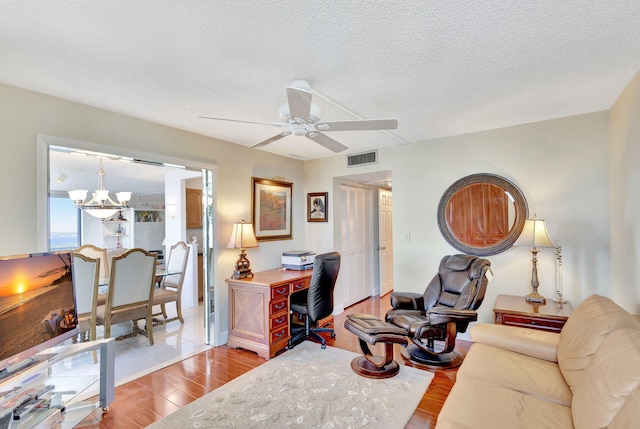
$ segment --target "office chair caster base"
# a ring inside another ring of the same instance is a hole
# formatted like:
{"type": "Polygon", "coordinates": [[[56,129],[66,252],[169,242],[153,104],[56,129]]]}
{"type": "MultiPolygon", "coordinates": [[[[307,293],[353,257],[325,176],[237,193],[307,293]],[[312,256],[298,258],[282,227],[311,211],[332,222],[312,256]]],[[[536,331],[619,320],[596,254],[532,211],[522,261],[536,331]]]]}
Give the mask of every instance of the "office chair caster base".
{"type": "Polygon", "coordinates": [[[364,356],[355,357],[351,362],[351,369],[357,374],[361,376],[374,379],[391,378],[398,374],[399,370],[399,364],[394,360],[387,364],[382,366],[377,366],[373,364],[364,356]]]}
{"type": "Polygon", "coordinates": [[[445,353],[430,353],[413,344],[409,344],[406,348],[402,348],[401,351],[402,356],[416,366],[421,367],[431,368],[435,367],[440,369],[447,368],[455,368],[461,365],[464,358],[456,351],[445,353]]]}

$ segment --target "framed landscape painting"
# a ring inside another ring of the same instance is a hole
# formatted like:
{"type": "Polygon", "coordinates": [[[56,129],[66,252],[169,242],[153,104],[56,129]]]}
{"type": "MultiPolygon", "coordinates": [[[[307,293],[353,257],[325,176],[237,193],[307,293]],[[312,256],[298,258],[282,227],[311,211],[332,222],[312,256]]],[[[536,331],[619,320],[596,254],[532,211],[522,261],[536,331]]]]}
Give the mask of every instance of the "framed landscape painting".
{"type": "Polygon", "coordinates": [[[252,198],[252,221],[258,241],[279,240],[288,239],[292,239],[292,183],[269,179],[265,179],[253,177],[252,198]]]}
{"type": "Polygon", "coordinates": [[[315,193],[307,193],[307,222],[328,222],[328,206],[327,208],[328,200],[328,192],[319,192],[315,193]]]}

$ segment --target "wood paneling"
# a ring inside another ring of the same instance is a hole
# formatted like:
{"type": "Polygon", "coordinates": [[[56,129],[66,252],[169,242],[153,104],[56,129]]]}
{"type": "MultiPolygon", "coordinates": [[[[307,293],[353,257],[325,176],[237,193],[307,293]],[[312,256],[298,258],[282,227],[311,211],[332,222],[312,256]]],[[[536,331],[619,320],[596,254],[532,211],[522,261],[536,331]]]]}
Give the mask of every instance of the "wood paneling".
{"type": "Polygon", "coordinates": [[[504,240],[510,230],[508,209],[510,203],[507,196],[501,187],[488,183],[479,183],[466,186],[454,195],[447,206],[446,219],[452,232],[459,240],[468,245],[476,247],[484,247],[494,245],[504,240]]]}
{"type": "Polygon", "coordinates": [[[198,189],[187,188],[185,197],[186,203],[185,202],[186,210],[186,229],[198,229],[202,228],[202,191],[198,189]]]}

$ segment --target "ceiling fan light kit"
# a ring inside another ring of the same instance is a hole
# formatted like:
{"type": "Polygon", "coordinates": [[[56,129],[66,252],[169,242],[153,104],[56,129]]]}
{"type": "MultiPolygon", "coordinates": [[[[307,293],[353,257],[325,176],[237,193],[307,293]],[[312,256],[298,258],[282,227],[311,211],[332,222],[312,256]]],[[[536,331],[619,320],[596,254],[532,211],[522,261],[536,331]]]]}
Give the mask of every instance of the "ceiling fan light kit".
{"type": "Polygon", "coordinates": [[[316,104],[312,103],[312,94],[310,84],[303,80],[296,80],[290,86],[286,87],[287,102],[280,106],[278,113],[284,123],[266,122],[259,122],[203,116],[201,118],[225,121],[285,127],[290,129],[265,140],[248,146],[252,148],[265,146],[290,135],[303,136],[336,153],[345,151],[348,147],[323,133],[329,131],[359,131],[396,129],[398,125],[397,119],[367,119],[318,122],[322,111],[316,104]]]}

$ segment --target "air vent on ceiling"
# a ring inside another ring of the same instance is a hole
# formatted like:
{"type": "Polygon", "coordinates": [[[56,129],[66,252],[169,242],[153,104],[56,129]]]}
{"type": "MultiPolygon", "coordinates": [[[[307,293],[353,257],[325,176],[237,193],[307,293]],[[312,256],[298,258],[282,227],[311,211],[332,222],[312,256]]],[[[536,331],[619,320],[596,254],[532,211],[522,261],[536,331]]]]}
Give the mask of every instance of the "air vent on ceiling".
{"type": "Polygon", "coordinates": [[[377,151],[370,151],[370,152],[348,155],[347,158],[347,167],[352,167],[367,164],[377,164],[377,151]]]}

